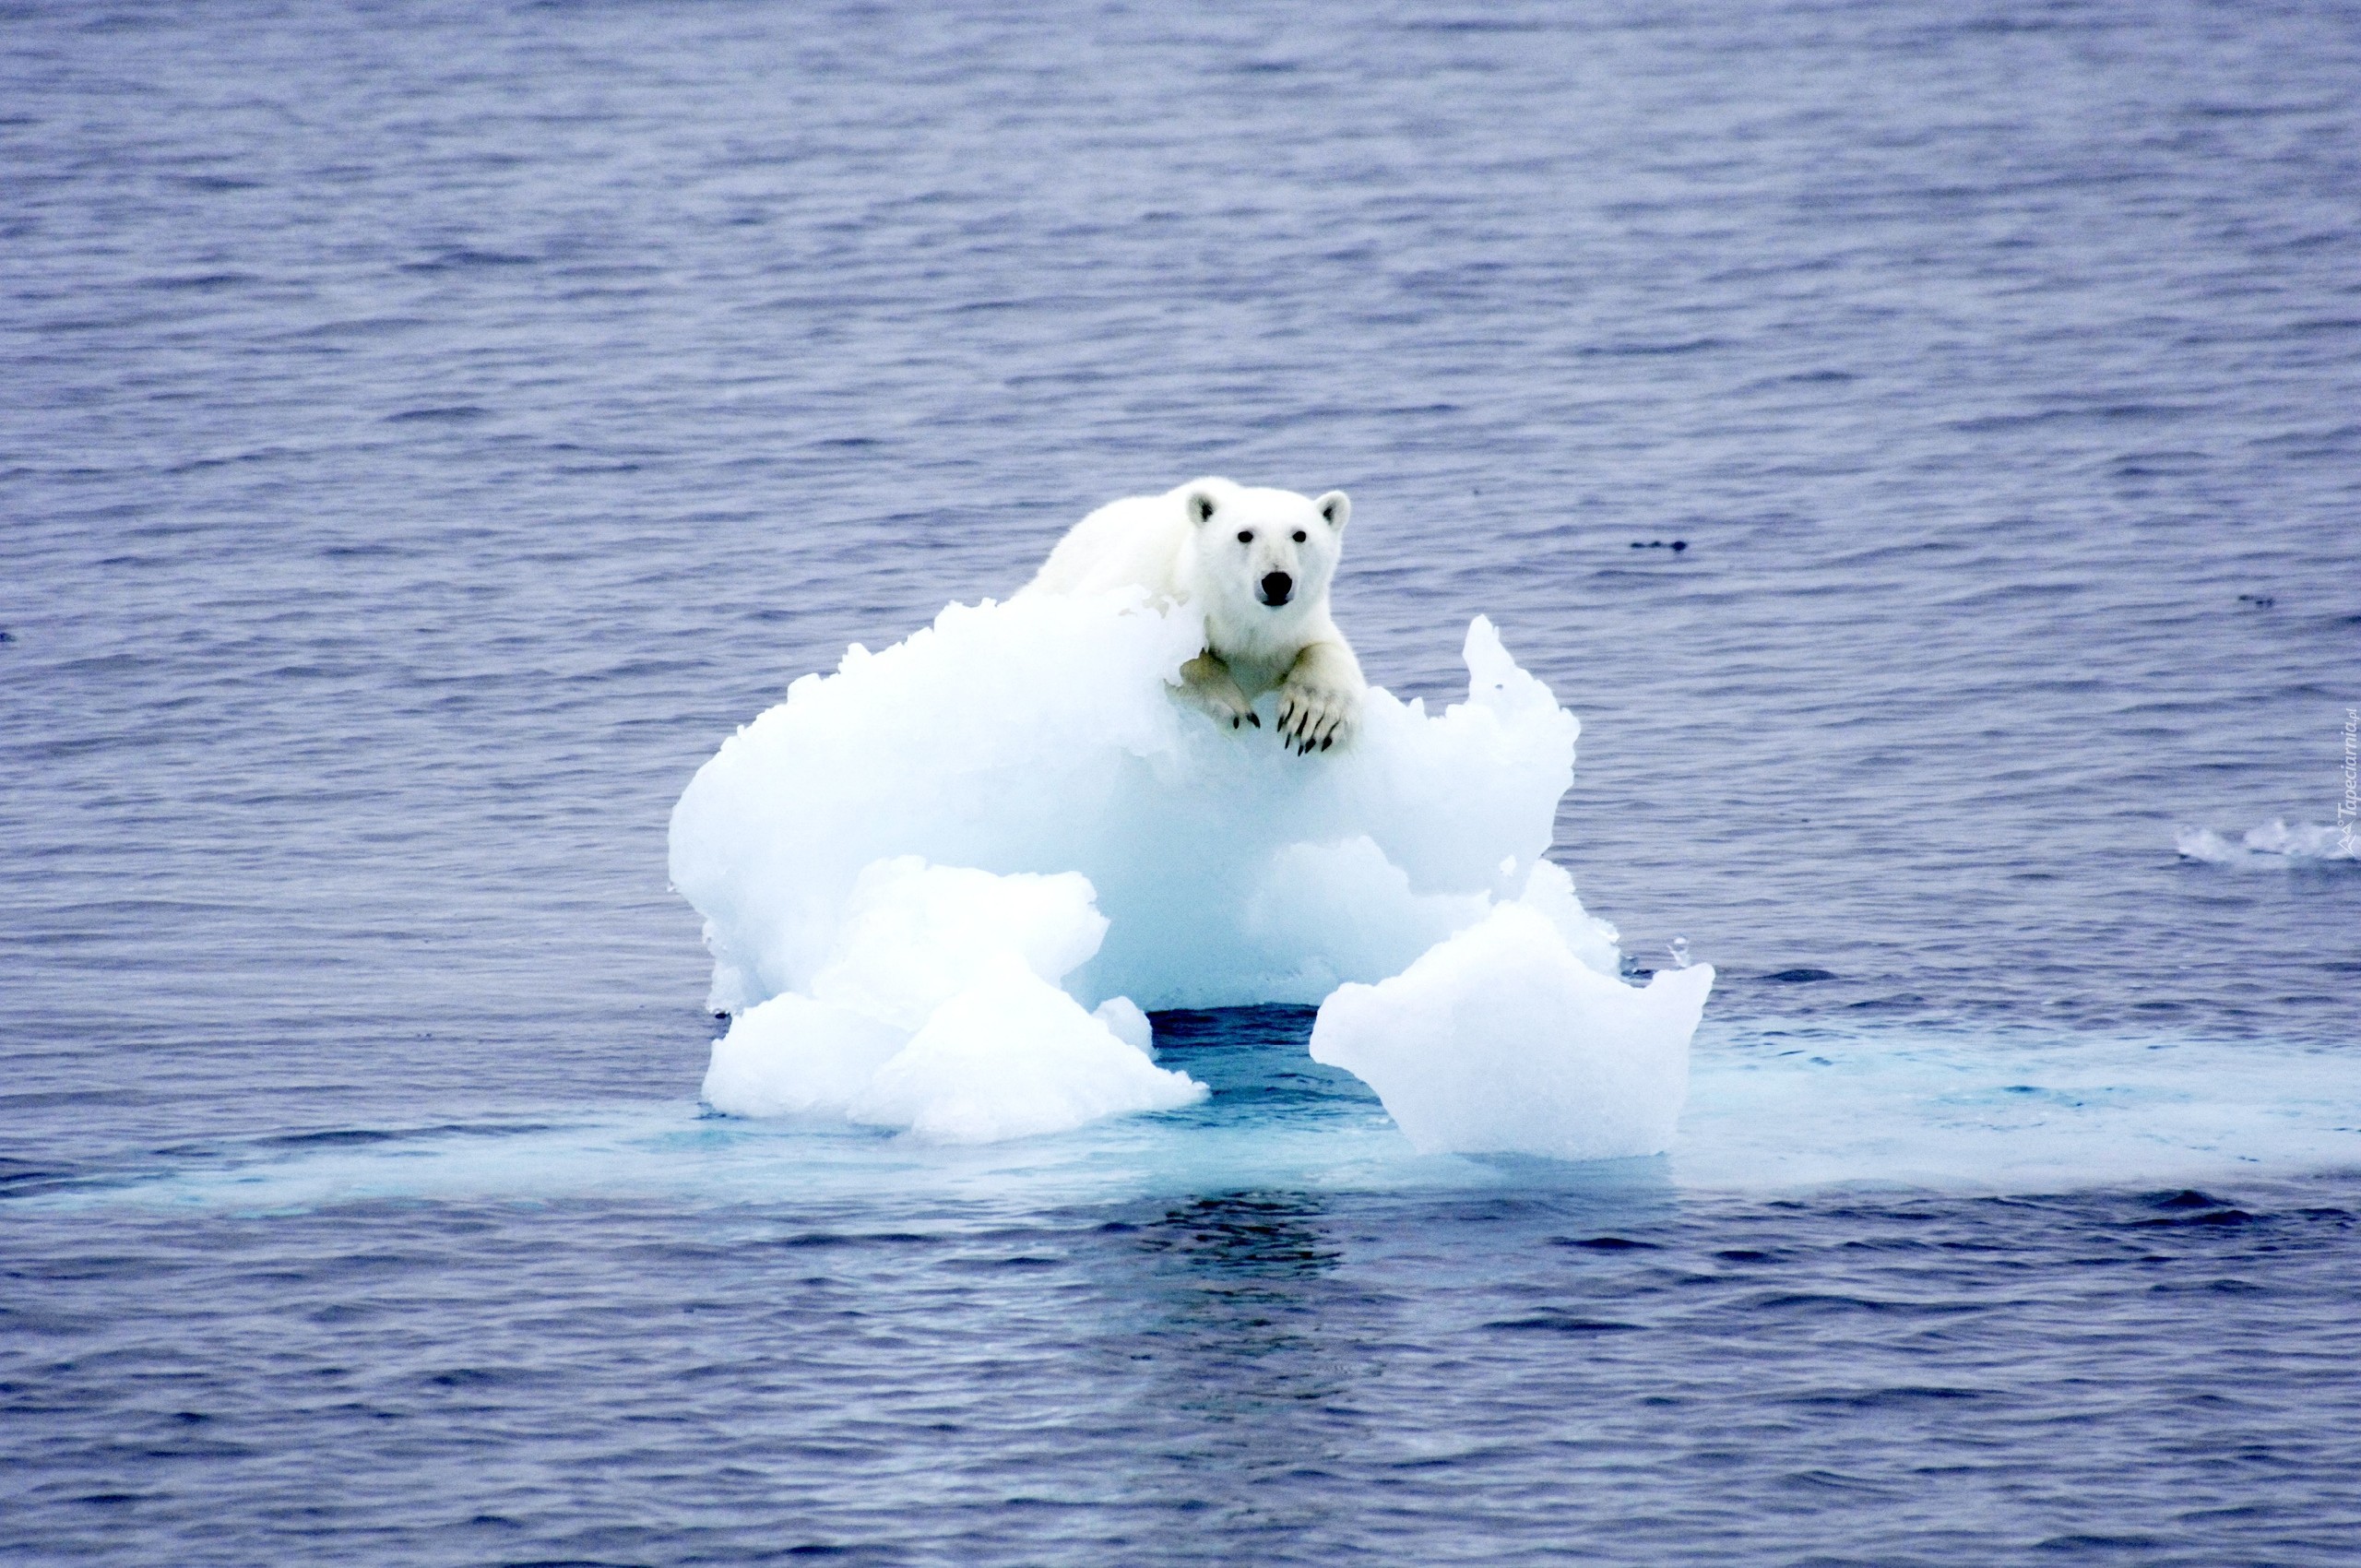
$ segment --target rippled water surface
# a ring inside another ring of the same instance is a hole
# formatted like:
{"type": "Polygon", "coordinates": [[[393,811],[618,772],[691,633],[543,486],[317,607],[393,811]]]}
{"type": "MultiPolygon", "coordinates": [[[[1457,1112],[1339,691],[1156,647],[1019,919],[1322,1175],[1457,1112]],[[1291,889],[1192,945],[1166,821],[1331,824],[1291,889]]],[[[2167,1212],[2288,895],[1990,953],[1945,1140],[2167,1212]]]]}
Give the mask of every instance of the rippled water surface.
{"type": "Polygon", "coordinates": [[[0,1557],[35,1562],[1528,1562],[2330,1563],[2353,1560],[2361,1264],[2361,871],[2336,852],[2347,716],[2361,694],[2361,32],[2348,6],[2035,4],[1172,7],[16,6],[0,9],[0,1557]],[[1413,1157],[1364,1090],[1305,1058],[1300,1009],[1162,1016],[1160,1043],[1215,1095],[1192,1110],[979,1152],[698,1118],[706,957],[664,875],[665,814],[696,764],[800,674],[1015,583],[1090,505],[1204,472],[1356,498],[1337,612],[1378,682],[1447,698],[1466,618],[1484,612],[1586,725],[1557,853],[1643,968],[1678,933],[1720,970],[1680,1143],[1668,1158],[1598,1169],[1413,1157]]]}

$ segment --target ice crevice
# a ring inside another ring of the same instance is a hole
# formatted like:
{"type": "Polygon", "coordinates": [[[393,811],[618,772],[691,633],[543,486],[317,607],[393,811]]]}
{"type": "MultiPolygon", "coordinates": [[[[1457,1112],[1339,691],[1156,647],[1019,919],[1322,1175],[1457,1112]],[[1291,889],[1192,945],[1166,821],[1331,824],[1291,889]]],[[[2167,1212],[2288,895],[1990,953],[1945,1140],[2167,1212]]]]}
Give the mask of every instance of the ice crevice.
{"type": "Polygon", "coordinates": [[[939,1139],[980,1143],[1068,1129],[1108,1115],[1177,1109],[1204,1097],[1203,1087],[1157,1063],[1145,1010],[1279,1002],[1321,1004],[1311,1053],[1362,1076],[1418,1149],[1605,1158],[1662,1151],[1686,1090],[1689,1045],[1713,980],[1708,966],[1664,971],[1641,989],[1619,980],[1614,928],[1584,911],[1567,872],[1548,860],[1557,802],[1571,784],[1578,723],[1477,617],[1464,643],[1469,694],[1437,715],[1373,687],[1349,745],[1302,758],[1261,731],[1221,729],[1169,695],[1180,665],[1202,648],[1202,624],[1187,607],[1151,607],[1136,594],[949,605],[931,625],[875,654],[855,646],[833,674],[805,676],[705,764],[674,809],[670,837],[672,884],[706,917],[714,1007],[732,1016],[703,1086],[706,1101],[724,1114],[845,1119],[939,1139]]]}

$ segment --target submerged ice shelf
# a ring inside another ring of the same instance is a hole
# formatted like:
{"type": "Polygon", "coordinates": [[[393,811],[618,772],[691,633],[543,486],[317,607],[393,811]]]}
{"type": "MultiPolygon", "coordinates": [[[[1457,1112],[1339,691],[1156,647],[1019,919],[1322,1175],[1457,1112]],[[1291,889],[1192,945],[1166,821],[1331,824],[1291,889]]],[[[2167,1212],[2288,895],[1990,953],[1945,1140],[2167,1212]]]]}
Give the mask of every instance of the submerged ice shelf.
{"type": "Polygon", "coordinates": [[[1166,1061],[1188,1067],[1213,1093],[1175,1110],[1011,1143],[915,1146],[870,1126],[705,1115],[693,1103],[545,1109],[528,1121],[460,1120],[293,1140],[280,1135],[139,1158],[123,1171],[72,1171],[42,1188],[20,1184],[12,1203],[63,1207],[140,1204],[265,1212],[383,1198],[544,1199],[670,1197],[714,1203],[765,1202],[790,1190],[807,1215],[841,1204],[848,1226],[1002,1225],[1012,1216],[1073,1206],[1232,1190],[1401,1194],[1556,1191],[1607,1199],[1655,1193],[1750,1199],[1841,1192],[2019,1195],[2201,1185],[2220,1193],[2361,1170],[2361,1056],[2260,1040],[2106,1039],[1905,1027],[1707,1023],[1695,1042],[1691,1094],[1668,1157],[1575,1165],[1489,1156],[1420,1154],[1358,1080],[1304,1060],[1302,1013],[1249,1009],[1171,1016],[1166,1061]]]}
{"type": "Polygon", "coordinates": [[[1618,980],[1614,929],[1583,911],[1567,873],[1547,861],[1557,802],[1571,783],[1577,723],[1478,617],[1465,637],[1468,697],[1436,715],[1373,688],[1351,745],[1301,758],[1263,731],[1221,730],[1170,697],[1169,684],[1203,639],[1189,611],[1145,606],[1136,595],[955,605],[907,641],[874,654],[856,646],[833,675],[806,677],[706,763],[677,805],[670,828],[673,885],[706,916],[716,1007],[734,1015],[704,1087],[723,1112],[848,1120],[967,1143],[1051,1132],[1119,1112],[1170,1109],[1204,1091],[1155,1062],[1140,1009],[1323,1002],[1314,1049],[1363,1075],[1420,1146],[1600,1158],[1661,1151],[1685,1093],[1687,1053],[1713,975],[1705,967],[1662,975],[1643,992],[1618,980]]]}

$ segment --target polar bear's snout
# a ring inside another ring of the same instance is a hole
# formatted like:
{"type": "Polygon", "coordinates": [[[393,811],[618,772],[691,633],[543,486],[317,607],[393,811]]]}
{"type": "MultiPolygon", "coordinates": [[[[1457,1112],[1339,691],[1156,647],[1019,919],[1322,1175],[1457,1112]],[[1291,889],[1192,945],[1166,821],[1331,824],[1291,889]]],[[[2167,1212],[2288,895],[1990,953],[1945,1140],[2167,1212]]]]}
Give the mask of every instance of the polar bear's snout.
{"type": "Polygon", "coordinates": [[[1273,571],[1264,576],[1259,584],[1262,601],[1272,609],[1282,607],[1289,601],[1293,591],[1293,580],[1287,572],[1273,571]]]}

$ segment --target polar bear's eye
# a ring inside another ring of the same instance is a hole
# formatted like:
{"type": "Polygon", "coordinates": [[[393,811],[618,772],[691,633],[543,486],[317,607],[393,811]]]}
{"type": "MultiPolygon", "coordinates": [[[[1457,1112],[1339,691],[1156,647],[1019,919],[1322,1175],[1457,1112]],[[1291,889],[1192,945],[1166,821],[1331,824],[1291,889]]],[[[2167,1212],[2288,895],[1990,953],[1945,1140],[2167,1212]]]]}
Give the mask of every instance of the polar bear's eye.
{"type": "Polygon", "coordinates": [[[1249,530],[1241,530],[1237,537],[1240,543],[1251,543],[1254,537],[1252,531],[1249,530]]]}
{"type": "Polygon", "coordinates": [[[1293,533],[1293,540],[1298,543],[1301,543],[1307,541],[1307,535],[1304,530],[1299,529],[1293,533]]]}

